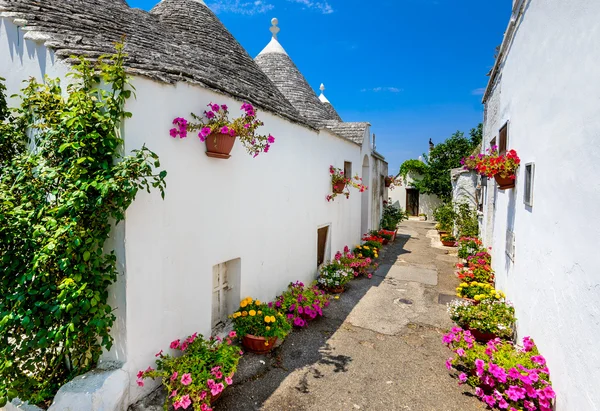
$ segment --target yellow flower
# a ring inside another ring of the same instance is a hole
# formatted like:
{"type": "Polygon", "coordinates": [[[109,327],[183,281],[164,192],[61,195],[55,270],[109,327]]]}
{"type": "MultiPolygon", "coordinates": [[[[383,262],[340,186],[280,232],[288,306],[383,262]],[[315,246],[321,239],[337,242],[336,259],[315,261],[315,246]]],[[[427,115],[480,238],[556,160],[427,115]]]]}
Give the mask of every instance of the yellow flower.
{"type": "Polygon", "coordinates": [[[463,282],[461,283],[460,283],[459,287],[467,287],[468,285],[467,283],[463,282]]]}
{"type": "Polygon", "coordinates": [[[369,250],[370,248],[368,246],[364,246],[364,250],[365,249],[369,250]]]}
{"type": "Polygon", "coordinates": [[[244,317],[248,315],[248,312],[246,311],[242,311],[241,315],[244,317]]]}
{"type": "Polygon", "coordinates": [[[249,313],[250,316],[254,316],[256,315],[256,311],[254,310],[250,310],[249,313]]]}
{"type": "Polygon", "coordinates": [[[339,297],[337,294],[335,297],[334,295],[334,299],[337,299],[335,300],[339,299],[339,297]]]}
{"type": "Polygon", "coordinates": [[[361,249],[362,247],[359,245],[356,246],[357,249],[361,249]]]}
{"type": "Polygon", "coordinates": [[[256,300],[255,303],[257,305],[261,305],[261,304],[260,300],[256,300]]]}
{"type": "Polygon", "coordinates": [[[265,316],[264,320],[267,324],[268,323],[271,321],[271,317],[267,316],[265,316]]]}
{"type": "Polygon", "coordinates": [[[360,252],[358,255],[359,258],[362,258],[363,256],[360,252]]]}
{"type": "Polygon", "coordinates": [[[275,316],[271,316],[270,319],[270,320],[272,323],[276,322],[276,318],[275,316]]]}
{"type": "Polygon", "coordinates": [[[242,300],[240,304],[241,307],[244,308],[247,306],[247,302],[246,300],[242,300]]]}
{"type": "Polygon", "coordinates": [[[257,313],[258,315],[262,315],[262,311],[260,309],[257,313]]]}
{"type": "Polygon", "coordinates": [[[480,301],[482,299],[482,295],[475,295],[474,298],[476,301],[480,301]]]}
{"type": "Polygon", "coordinates": [[[266,326],[265,328],[268,332],[269,331],[271,327],[270,326],[266,326]]]}
{"type": "Polygon", "coordinates": [[[269,342],[267,341],[265,341],[265,346],[268,346],[269,344],[269,342]]]}

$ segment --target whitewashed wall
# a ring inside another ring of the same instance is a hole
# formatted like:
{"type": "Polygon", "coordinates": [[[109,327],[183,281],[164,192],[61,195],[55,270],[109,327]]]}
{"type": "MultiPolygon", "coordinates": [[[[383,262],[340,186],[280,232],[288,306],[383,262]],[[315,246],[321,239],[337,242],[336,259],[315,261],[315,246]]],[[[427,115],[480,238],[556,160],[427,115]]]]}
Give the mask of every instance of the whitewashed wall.
{"type": "Polygon", "coordinates": [[[548,361],[554,387],[558,393],[557,410],[600,410],[600,352],[598,342],[600,338],[600,271],[597,259],[598,234],[600,230],[600,98],[600,79],[598,72],[600,57],[600,3],[596,0],[548,0],[529,2],[502,70],[500,82],[486,105],[485,148],[505,121],[510,120],[508,146],[517,150],[523,164],[535,161],[535,176],[532,208],[523,203],[524,166],[519,169],[515,190],[497,191],[493,182],[489,181],[483,228],[486,245],[492,245],[497,284],[516,305],[519,337],[531,335],[548,361]],[[513,230],[515,237],[514,262],[504,253],[508,229],[513,230]]]}
{"type": "MultiPolygon", "coordinates": [[[[402,186],[396,186],[393,190],[389,190],[389,196],[392,200],[392,204],[396,204],[406,211],[406,198],[407,196],[406,189],[414,187],[412,186],[413,181],[420,178],[420,176],[409,172],[406,179],[403,179],[402,186]]],[[[433,220],[433,213],[437,207],[439,207],[442,203],[438,197],[434,195],[419,193],[419,214],[426,214],[428,220],[433,220]]]]}
{"type": "Polygon", "coordinates": [[[466,203],[473,209],[477,209],[477,187],[478,175],[473,171],[465,170],[461,168],[451,170],[452,196],[452,200],[454,204],[466,203]]]}
{"type": "MultiPolygon", "coordinates": [[[[329,204],[324,197],[332,191],[328,165],[344,168],[344,161],[352,161],[354,171],[361,174],[363,159],[361,149],[369,150],[370,145],[361,146],[325,131],[318,132],[261,111],[259,116],[265,123],[264,132],[274,134],[276,141],[269,153],[252,159],[237,142],[229,160],[217,160],[205,156],[205,146],[194,134],[183,140],[169,137],[172,119],[178,116],[189,117],[191,111],[201,113],[209,102],[227,104],[236,115],[241,102],[198,87],[182,84],[174,86],[159,84],[143,78],[133,78],[137,99],[128,101],[127,108],[134,115],[124,126],[125,152],[145,145],[160,156],[161,168],[168,170],[166,196],[163,201],[158,193],[140,193],[110,241],[117,249],[119,267],[125,271],[111,290],[111,303],[117,310],[117,323],[113,329],[115,347],[103,356],[103,361],[123,363],[130,376],[129,404],[142,396],[152,387],[139,388],[135,383],[134,374],[154,363],[154,353],[167,347],[170,341],[198,332],[209,335],[211,330],[212,267],[232,259],[241,259],[241,295],[270,300],[286,288],[289,282],[299,280],[309,283],[316,277],[317,243],[317,228],[330,224],[329,254],[360,241],[362,196],[369,214],[373,208],[368,190],[364,195],[353,189],[349,201],[341,196],[329,204]]],[[[19,29],[5,19],[0,19],[0,75],[6,77],[9,94],[17,92],[23,80],[31,76],[64,77],[69,68],[54,59],[53,54],[44,47],[23,39],[19,29]]],[[[377,171],[370,161],[369,173],[372,177],[377,171]]]]}

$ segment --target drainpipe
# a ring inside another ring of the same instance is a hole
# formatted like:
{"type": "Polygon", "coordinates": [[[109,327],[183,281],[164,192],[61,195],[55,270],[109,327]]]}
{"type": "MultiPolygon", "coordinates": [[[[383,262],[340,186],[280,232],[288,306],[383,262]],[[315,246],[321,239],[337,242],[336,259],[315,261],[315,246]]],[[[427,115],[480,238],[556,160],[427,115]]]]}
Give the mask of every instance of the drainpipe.
{"type": "Polygon", "coordinates": [[[496,60],[490,76],[490,80],[487,86],[482,100],[482,104],[485,104],[493,86],[502,60],[516,28],[516,24],[522,12],[522,10],[525,0],[517,0],[516,6],[513,9],[512,15],[502,43],[499,52],[498,56],[496,60]]]}

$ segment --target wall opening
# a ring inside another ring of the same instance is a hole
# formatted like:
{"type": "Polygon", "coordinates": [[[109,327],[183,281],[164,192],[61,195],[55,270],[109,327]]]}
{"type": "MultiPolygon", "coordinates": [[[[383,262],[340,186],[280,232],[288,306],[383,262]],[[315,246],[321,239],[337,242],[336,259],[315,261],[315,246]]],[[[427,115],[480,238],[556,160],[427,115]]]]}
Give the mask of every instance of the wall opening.
{"type": "Polygon", "coordinates": [[[406,188],[406,206],[405,208],[407,213],[411,216],[417,216],[419,213],[419,190],[412,188],[406,188]]]}
{"type": "Polygon", "coordinates": [[[500,155],[504,155],[507,151],[508,139],[508,122],[503,125],[499,132],[499,141],[498,146],[499,144],[498,150],[500,155]]]}
{"type": "Polygon", "coordinates": [[[326,262],[326,259],[329,241],[329,225],[317,228],[317,266],[319,266],[325,262],[326,262]]]}
{"type": "Polygon", "coordinates": [[[535,166],[534,163],[529,163],[525,165],[524,192],[524,204],[532,208],[533,204],[533,186],[535,166]]]}
{"type": "Polygon", "coordinates": [[[238,258],[213,266],[212,293],[212,334],[216,335],[222,332],[228,324],[228,315],[232,313],[238,306],[241,298],[240,294],[241,274],[241,259],[238,258]]]}
{"type": "Polygon", "coordinates": [[[345,161],[344,164],[344,173],[345,177],[351,179],[352,177],[352,162],[345,161]]]}

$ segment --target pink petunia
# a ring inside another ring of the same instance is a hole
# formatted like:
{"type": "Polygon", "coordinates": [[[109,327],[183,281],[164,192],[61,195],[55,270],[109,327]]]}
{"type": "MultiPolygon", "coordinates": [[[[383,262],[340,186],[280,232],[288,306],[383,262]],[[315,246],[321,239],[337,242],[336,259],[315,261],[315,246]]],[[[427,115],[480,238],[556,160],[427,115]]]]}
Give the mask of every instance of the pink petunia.
{"type": "Polygon", "coordinates": [[[467,380],[467,375],[465,373],[461,373],[458,378],[459,378],[460,383],[465,383],[467,380]]]}
{"type": "Polygon", "coordinates": [[[185,373],[187,374],[183,374],[181,378],[181,383],[185,386],[186,386],[192,383],[192,381],[191,374],[189,373],[185,373]]]}
{"type": "Polygon", "coordinates": [[[275,138],[271,135],[269,135],[267,139],[268,143],[273,144],[275,142],[275,138]]]}
{"type": "Polygon", "coordinates": [[[181,397],[180,402],[181,406],[183,409],[187,409],[192,403],[189,397],[189,395],[185,395],[181,397]]]}
{"type": "Polygon", "coordinates": [[[175,138],[178,134],[178,130],[176,128],[172,128],[171,130],[170,128],[170,133],[171,137],[175,138]]]}
{"type": "Polygon", "coordinates": [[[142,379],[137,379],[137,381],[136,381],[138,386],[143,387],[144,385],[144,383],[142,379]]]}
{"type": "Polygon", "coordinates": [[[171,381],[175,381],[176,380],[178,376],[178,372],[176,371],[175,371],[170,378],[171,381]]]}
{"type": "Polygon", "coordinates": [[[227,385],[231,385],[233,382],[232,378],[230,377],[225,377],[225,381],[227,385]]]}
{"type": "Polygon", "coordinates": [[[169,398],[173,398],[173,397],[177,396],[177,390],[173,390],[169,397],[169,398]]]}
{"type": "Polygon", "coordinates": [[[172,341],[170,344],[170,348],[173,349],[178,349],[180,346],[180,339],[179,339],[172,341]]]}
{"type": "Polygon", "coordinates": [[[452,360],[454,359],[450,358],[447,361],[446,359],[445,365],[448,370],[451,370],[452,368],[452,360]]]}
{"type": "Polygon", "coordinates": [[[155,353],[155,357],[157,357],[162,356],[163,350],[161,349],[156,355],[155,353]]]}

